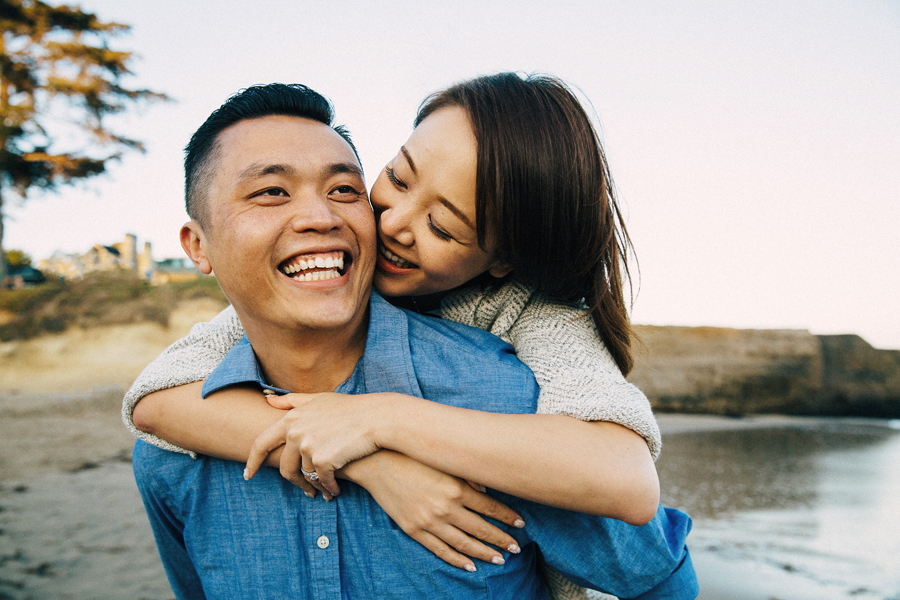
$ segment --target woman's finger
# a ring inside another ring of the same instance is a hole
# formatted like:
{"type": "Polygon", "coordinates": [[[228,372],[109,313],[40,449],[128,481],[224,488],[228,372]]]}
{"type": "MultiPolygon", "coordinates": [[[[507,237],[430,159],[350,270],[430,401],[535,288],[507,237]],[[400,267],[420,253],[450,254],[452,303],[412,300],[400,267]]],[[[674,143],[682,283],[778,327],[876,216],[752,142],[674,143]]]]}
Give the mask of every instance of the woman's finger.
{"type": "Polygon", "coordinates": [[[282,476],[295,485],[302,488],[308,497],[314,497],[317,490],[323,492],[323,496],[327,500],[331,500],[331,494],[318,485],[318,482],[303,474],[302,457],[296,445],[286,444],[282,453],[279,465],[279,470],[282,476]]]}
{"type": "Polygon", "coordinates": [[[310,460],[311,471],[315,472],[319,485],[326,490],[333,496],[336,496],[340,494],[340,489],[334,476],[334,468],[327,466],[314,466],[310,460]]]}
{"type": "Polygon", "coordinates": [[[472,557],[496,564],[504,564],[500,562],[496,562],[498,558],[502,561],[502,556],[494,548],[488,548],[485,543],[515,554],[519,553],[520,549],[516,540],[508,534],[485,520],[478,514],[467,511],[467,514],[460,515],[454,523],[456,531],[465,536],[464,540],[453,534],[454,540],[444,540],[452,544],[454,541],[461,545],[453,544],[457,550],[472,557]]]}
{"type": "Polygon", "coordinates": [[[469,480],[466,480],[466,482],[470,487],[476,491],[482,492],[482,493],[486,492],[486,490],[485,486],[469,480]]]}
{"type": "Polygon", "coordinates": [[[516,528],[525,528],[525,523],[521,516],[498,500],[484,493],[479,493],[474,495],[467,495],[466,500],[466,506],[471,510],[516,528]]]}
{"type": "Polygon", "coordinates": [[[414,534],[410,536],[440,559],[452,566],[472,572],[477,570],[473,561],[469,558],[459,553],[438,537],[424,530],[419,530],[414,534]]]}
{"type": "Polygon", "coordinates": [[[303,406],[314,398],[316,394],[289,393],[284,395],[266,394],[266,400],[270,406],[283,410],[288,410],[303,406]]]}
{"type": "MultiPolygon", "coordinates": [[[[455,527],[447,527],[432,533],[439,537],[457,552],[464,555],[489,563],[501,565],[506,561],[498,550],[483,543],[462,529],[455,527]]],[[[506,536],[498,530],[492,534],[487,533],[476,523],[463,524],[463,526],[477,531],[489,539],[502,539],[506,536]]],[[[518,547],[514,540],[506,546],[518,547]]],[[[475,515],[475,519],[483,521],[475,515]]]]}
{"type": "Polygon", "coordinates": [[[321,467],[317,468],[307,456],[300,453],[295,444],[288,444],[285,448],[297,449],[297,453],[300,459],[299,466],[301,473],[313,486],[322,491],[325,499],[330,501],[335,496],[341,492],[334,479],[334,475],[333,470],[328,470],[321,467]],[[323,475],[330,474],[330,485],[326,485],[327,480],[323,480],[323,475]]]}
{"type": "Polygon", "coordinates": [[[270,453],[285,443],[284,422],[278,421],[265,429],[253,442],[244,472],[244,479],[247,480],[251,479],[262,465],[270,453]]]}

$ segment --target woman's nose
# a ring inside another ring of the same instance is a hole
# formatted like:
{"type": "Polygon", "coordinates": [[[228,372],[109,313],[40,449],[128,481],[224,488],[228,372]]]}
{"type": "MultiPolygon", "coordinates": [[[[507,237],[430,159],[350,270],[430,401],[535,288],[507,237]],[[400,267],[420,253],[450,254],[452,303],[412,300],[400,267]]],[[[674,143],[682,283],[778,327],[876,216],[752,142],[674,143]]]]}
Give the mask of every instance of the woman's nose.
{"type": "Polygon", "coordinates": [[[384,235],[405,246],[412,246],[415,240],[414,236],[409,226],[410,225],[409,214],[398,207],[392,207],[381,210],[377,215],[379,231],[384,235]]]}

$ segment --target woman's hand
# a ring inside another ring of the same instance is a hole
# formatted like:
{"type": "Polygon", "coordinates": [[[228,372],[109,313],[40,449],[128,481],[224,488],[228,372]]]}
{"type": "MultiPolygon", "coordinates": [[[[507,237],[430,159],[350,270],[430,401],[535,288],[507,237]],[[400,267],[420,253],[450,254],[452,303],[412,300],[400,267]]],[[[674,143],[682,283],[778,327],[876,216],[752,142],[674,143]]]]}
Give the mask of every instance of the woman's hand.
{"type": "Polygon", "coordinates": [[[289,411],[280,420],[264,430],[253,443],[247,463],[245,474],[246,480],[253,477],[270,452],[284,444],[279,470],[283,477],[301,487],[308,481],[328,497],[341,493],[333,472],[349,463],[377,451],[379,447],[374,440],[374,433],[377,427],[379,399],[384,399],[384,395],[378,394],[349,395],[335,393],[289,394],[282,396],[268,396],[270,406],[289,411]],[[305,478],[302,471],[316,474],[317,479],[305,478]]]}
{"type": "Polygon", "coordinates": [[[467,482],[424,465],[402,454],[387,450],[382,450],[370,456],[346,466],[341,472],[341,476],[364,487],[405,533],[450,565],[471,571],[476,569],[471,557],[496,564],[503,564],[503,557],[492,545],[513,553],[519,553],[519,547],[513,538],[484,519],[483,515],[521,529],[525,525],[520,516],[500,502],[477,490],[467,482]]]}

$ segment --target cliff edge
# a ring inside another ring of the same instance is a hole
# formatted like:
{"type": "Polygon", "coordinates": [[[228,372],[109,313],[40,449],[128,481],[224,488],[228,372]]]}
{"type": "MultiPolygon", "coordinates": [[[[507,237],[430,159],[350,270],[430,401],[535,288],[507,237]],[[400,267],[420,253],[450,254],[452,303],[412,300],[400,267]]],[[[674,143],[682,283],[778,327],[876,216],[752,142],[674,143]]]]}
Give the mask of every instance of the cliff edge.
{"type": "Polygon", "coordinates": [[[803,330],[744,330],[723,328],[636,326],[644,347],[638,347],[635,367],[628,379],[647,394],[655,410],[664,412],[707,413],[737,416],[746,414],[773,413],[796,415],[853,416],[900,418],[900,351],[875,349],[857,335],[813,335],[803,330]]]}

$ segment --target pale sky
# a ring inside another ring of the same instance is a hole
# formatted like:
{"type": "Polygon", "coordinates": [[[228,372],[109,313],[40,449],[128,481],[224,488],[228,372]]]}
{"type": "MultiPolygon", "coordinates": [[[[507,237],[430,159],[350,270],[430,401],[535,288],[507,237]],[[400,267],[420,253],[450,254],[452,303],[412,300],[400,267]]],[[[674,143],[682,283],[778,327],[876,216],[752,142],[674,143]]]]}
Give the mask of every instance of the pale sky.
{"type": "Polygon", "coordinates": [[[345,1],[281,1],[85,0],[81,5],[102,17],[134,26],[113,45],[141,55],[127,84],[165,92],[178,101],[130,113],[116,122],[122,132],[145,141],[148,153],[128,155],[105,176],[55,195],[36,196],[21,206],[7,193],[5,247],[23,249],[38,261],[56,251],[84,253],[95,243],[112,244],[129,232],[153,243],[154,258],[181,257],[177,230],[186,219],[182,194],[182,149],[194,129],[231,94],[248,85],[277,81],[305,83],[333,99],[339,121],[351,128],[370,183],[409,135],[416,107],[427,94],[464,78],[505,70],[552,73],[582,91],[598,115],[610,164],[640,263],[640,288],[634,304],[633,321],[648,324],[807,329],[815,333],[857,333],[877,347],[900,349],[900,242],[900,4],[897,0],[720,2],[693,0],[674,2],[553,2],[464,0],[453,3],[345,1]]]}

